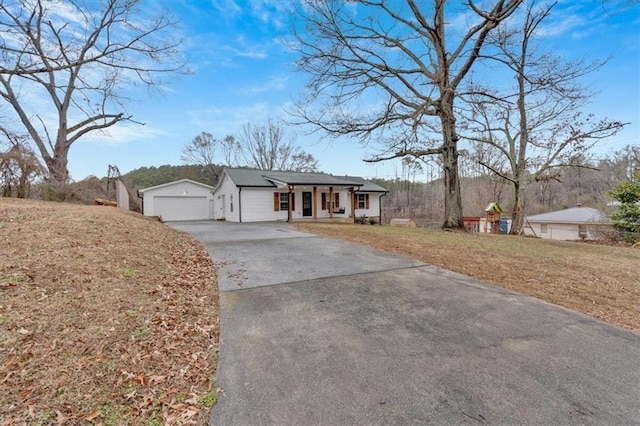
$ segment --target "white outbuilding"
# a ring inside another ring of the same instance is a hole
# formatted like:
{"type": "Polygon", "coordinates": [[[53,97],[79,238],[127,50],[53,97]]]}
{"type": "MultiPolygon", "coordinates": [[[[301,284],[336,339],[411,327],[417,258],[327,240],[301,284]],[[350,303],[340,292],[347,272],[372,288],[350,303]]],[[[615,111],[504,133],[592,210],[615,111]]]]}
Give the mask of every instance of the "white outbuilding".
{"type": "Polygon", "coordinates": [[[596,209],[587,207],[577,207],[530,216],[526,218],[529,226],[524,228],[525,235],[535,235],[542,238],[560,240],[598,239],[599,235],[598,231],[610,227],[612,222],[608,216],[602,212],[596,209]]]}
{"type": "Polygon", "coordinates": [[[213,197],[212,193],[213,187],[208,185],[193,181],[189,179],[184,179],[167,183],[148,188],[142,189],[138,191],[143,200],[143,214],[146,216],[160,216],[163,221],[167,221],[208,220],[213,218],[213,197]]]}

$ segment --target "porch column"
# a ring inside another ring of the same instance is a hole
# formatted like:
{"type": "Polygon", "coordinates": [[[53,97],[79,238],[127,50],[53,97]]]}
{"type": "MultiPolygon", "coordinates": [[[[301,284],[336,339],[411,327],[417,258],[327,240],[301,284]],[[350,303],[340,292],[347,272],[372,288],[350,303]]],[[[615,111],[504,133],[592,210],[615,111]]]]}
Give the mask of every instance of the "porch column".
{"type": "Polygon", "coordinates": [[[313,218],[315,222],[317,219],[317,188],[315,185],[313,188],[312,202],[313,214],[313,218]]]}
{"type": "Polygon", "coordinates": [[[356,206],[355,199],[355,192],[354,188],[350,188],[350,196],[351,212],[351,216],[353,219],[354,224],[355,222],[355,217],[356,219],[355,210],[355,204],[356,206]]]}
{"type": "Polygon", "coordinates": [[[333,218],[333,209],[334,201],[333,188],[331,185],[329,188],[329,200],[327,200],[328,205],[329,209],[329,217],[331,221],[333,218]]]}
{"type": "Polygon", "coordinates": [[[353,223],[356,223],[356,203],[357,205],[356,196],[356,190],[355,188],[351,188],[351,210],[353,213],[353,223]]]}
{"type": "Polygon", "coordinates": [[[293,185],[289,185],[288,190],[289,188],[288,199],[288,215],[287,222],[292,222],[292,209],[293,205],[292,201],[293,198],[292,193],[293,195],[294,186],[293,185]]]}

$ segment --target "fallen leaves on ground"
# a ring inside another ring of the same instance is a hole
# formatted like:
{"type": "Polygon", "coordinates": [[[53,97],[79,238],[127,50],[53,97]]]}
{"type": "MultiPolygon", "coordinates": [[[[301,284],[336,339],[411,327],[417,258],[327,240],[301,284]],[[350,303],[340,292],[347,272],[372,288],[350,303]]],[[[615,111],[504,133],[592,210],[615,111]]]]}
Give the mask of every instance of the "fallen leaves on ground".
{"type": "Polygon", "coordinates": [[[218,293],[213,267],[205,249],[190,236],[173,230],[156,221],[111,207],[0,199],[0,388],[0,425],[27,424],[206,424],[211,406],[216,402],[215,374],[218,338],[218,293]]]}

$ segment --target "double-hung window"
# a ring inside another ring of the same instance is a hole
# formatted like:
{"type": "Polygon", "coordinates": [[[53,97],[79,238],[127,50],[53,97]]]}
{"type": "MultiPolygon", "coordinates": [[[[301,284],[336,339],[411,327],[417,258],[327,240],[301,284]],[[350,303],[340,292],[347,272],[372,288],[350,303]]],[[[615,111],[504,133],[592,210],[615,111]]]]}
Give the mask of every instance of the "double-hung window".
{"type": "Polygon", "coordinates": [[[355,194],[357,195],[356,204],[356,208],[359,209],[367,209],[369,208],[368,204],[368,194],[355,194]]]}
{"type": "Polygon", "coordinates": [[[288,211],[289,207],[289,194],[285,192],[282,192],[278,195],[280,195],[280,211],[288,211]]]}

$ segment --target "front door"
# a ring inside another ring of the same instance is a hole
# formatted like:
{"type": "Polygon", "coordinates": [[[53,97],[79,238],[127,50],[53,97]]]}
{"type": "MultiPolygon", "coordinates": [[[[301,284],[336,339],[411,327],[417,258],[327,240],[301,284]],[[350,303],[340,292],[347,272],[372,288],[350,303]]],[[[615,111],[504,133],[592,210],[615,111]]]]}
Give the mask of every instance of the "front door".
{"type": "Polygon", "coordinates": [[[310,192],[302,192],[302,215],[306,217],[312,216],[313,215],[312,204],[312,193],[310,192]]]}

